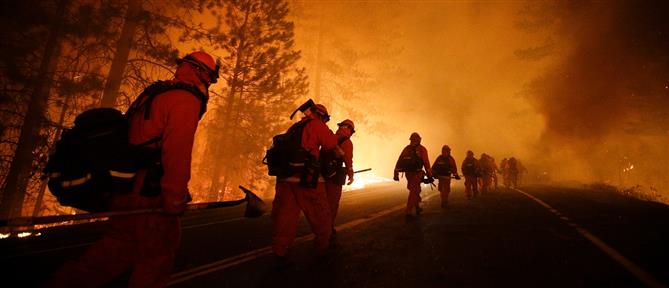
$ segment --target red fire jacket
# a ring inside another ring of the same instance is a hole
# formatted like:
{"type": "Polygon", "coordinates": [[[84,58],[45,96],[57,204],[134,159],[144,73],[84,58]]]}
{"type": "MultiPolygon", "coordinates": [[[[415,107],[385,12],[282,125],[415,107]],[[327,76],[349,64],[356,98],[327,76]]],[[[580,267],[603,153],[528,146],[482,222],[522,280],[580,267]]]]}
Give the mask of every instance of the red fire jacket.
{"type": "MultiPolygon", "coordinates": [[[[134,144],[139,144],[147,141],[157,136],[161,137],[160,142],[156,144],[161,150],[161,157],[164,173],[160,181],[162,203],[139,204],[139,206],[163,207],[167,212],[177,212],[185,207],[190,198],[187,184],[191,176],[191,157],[195,134],[199,118],[201,101],[195,96],[185,90],[172,90],[156,96],[151,105],[149,120],[144,119],[143,111],[134,114],[130,120],[129,141],[134,144]]],[[[182,74],[177,73],[174,80],[195,85],[200,82],[192,77],[196,76],[186,73],[182,74]]],[[[133,194],[137,195],[143,184],[144,174],[140,173],[134,187],[133,194]]]]}
{"type": "Polygon", "coordinates": [[[311,155],[315,157],[314,159],[319,159],[320,151],[321,148],[327,150],[334,149],[337,144],[339,137],[333,133],[325,123],[318,119],[314,119],[307,124],[304,128],[301,141],[302,143],[302,147],[308,151],[311,155]]]}
{"type": "MultiPolygon", "coordinates": [[[[427,175],[431,177],[432,176],[432,172],[428,155],[427,149],[419,143],[416,148],[416,152],[423,162],[423,166],[427,175]]],[[[398,161],[396,164],[395,170],[396,172],[398,168],[397,166],[399,163],[399,159],[401,159],[401,157],[413,152],[411,151],[414,148],[410,145],[407,145],[402,151],[399,158],[398,157],[398,161]]]]}

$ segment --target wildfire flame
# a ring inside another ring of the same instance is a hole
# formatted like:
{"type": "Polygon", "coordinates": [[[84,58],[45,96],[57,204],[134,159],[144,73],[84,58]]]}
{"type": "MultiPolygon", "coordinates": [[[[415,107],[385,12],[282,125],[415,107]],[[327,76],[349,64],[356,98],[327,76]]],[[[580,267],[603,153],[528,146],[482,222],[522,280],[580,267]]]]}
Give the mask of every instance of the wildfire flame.
{"type": "Polygon", "coordinates": [[[370,172],[365,172],[367,173],[363,173],[357,174],[354,178],[354,182],[350,185],[345,185],[343,189],[345,191],[355,190],[362,189],[369,185],[374,184],[393,181],[393,180],[388,178],[382,177],[370,172]]]}
{"type": "Polygon", "coordinates": [[[632,170],[633,168],[634,170],[634,165],[632,164],[630,164],[630,166],[623,169],[623,172],[628,172],[632,170]]]}

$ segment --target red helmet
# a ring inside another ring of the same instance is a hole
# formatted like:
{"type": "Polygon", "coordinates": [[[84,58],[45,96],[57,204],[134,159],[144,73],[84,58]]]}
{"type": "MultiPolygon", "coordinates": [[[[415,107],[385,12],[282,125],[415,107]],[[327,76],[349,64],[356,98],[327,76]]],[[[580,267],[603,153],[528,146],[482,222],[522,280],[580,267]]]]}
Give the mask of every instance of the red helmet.
{"type": "Polygon", "coordinates": [[[409,140],[421,140],[421,136],[416,132],[413,132],[410,137],[409,140]]]}
{"type": "Polygon", "coordinates": [[[443,145],[442,150],[451,151],[451,148],[447,145],[443,145]]]}
{"type": "Polygon", "coordinates": [[[205,70],[209,74],[210,80],[209,78],[210,83],[216,83],[219,76],[220,65],[212,56],[205,52],[201,51],[196,51],[187,55],[182,58],[177,60],[177,63],[180,64],[183,62],[187,62],[197,67],[205,70]]]}
{"type": "Polygon", "coordinates": [[[315,104],[315,105],[311,107],[311,111],[316,114],[322,119],[323,119],[323,122],[328,122],[330,118],[330,116],[328,113],[327,109],[324,105],[320,104],[315,104]]]}
{"type": "Polygon", "coordinates": [[[348,126],[351,131],[351,133],[355,133],[355,127],[353,121],[349,119],[347,119],[337,124],[339,126],[348,126]]]}

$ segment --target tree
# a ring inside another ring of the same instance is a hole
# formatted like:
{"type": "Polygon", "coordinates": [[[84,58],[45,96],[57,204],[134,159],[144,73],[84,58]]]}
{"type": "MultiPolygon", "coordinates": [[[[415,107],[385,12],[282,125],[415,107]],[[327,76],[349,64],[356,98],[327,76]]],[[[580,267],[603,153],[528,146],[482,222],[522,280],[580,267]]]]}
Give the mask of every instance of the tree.
{"type": "Polygon", "coordinates": [[[225,191],[231,190],[231,183],[250,179],[253,187],[266,182],[267,177],[260,181],[265,173],[260,161],[271,137],[286,128],[287,120],[284,115],[290,111],[297,99],[306,93],[307,86],[305,70],[296,66],[301,53],[294,48],[293,22],[286,20],[289,11],[287,3],[282,0],[240,0],[224,3],[225,14],[216,14],[222,27],[218,33],[216,45],[227,53],[222,62],[222,77],[227,83],[222,99],[215,100],[211,118],[206,127],[208,133],[205,152],[206,157],[202,163],[201,171],[210,176],[209,189],[211,197],[222,197],[225,191]]]}
{"type": "Polygon", "coordinates": [[[301,34],[303,38],[299,39],[304,50],[304,60],[309,71],[312,94],[316,101],[325,105],[334,116],[354,119],[357,125],[363,130],[381,135],[390,135],[392,131],[389,125],[380,122],[372,117],[379,108],[376,102],[366,101],[388,92],[386,87],[395,87],[406,77],[406,73],[397,66],[396,62],[402,50],[397,44],[399,25],[397,21],[389,23],[388,19],[398,19],[400,11],[392,6],[385,6],[381,9],[374,3],[356,3],[353,10],[350,3],[317,2],[308,4],[295,1],[296,9],[294,17],[299,25],[301,34]],[[343,21],[353,23],[366,28],[351,31],[349,26],[337,25],[343,21]]]}
{"type": "Polygon", "coordinates": [[[20,215],[25,188],[27,186],[33,163],[33,153],[38,143],[39,133],[44,123],[44,114],[55,67],[58,57],[60,41],[63,25],[63,16],[69,3],[63,0],[56,2],[56,13],[53,17],[54,22],[48,30],[44,49],[42,53],[37,73],[32,80],[33,87],[30,96],[13,159],[4,186],[3,200],[0,209],[0,217],[7,218],[20,215]]]}
{"type": "Polygon", "coordinates": [[[114,107],[116,103],[116,100],[130,52],[135,34],[138,18],[142,8],[142,2],[139,0],[129,0],[122,30],[121,30],[114,57],[111,64],[101,102],[101,107],[114,107]]]}
{"type": "MultiPolygon", "coordinates": [[[[0,177],[3,185],[3,199],[0,209],[3,217],[18,216],[22,210],[24,197],[31,197],[40,202],[45,188],[44,181],[39,179],[41,169],[53,144],[64,126],[69,126],[76,115],[84,110],[96,107],[100,101],[99,95],[105,78],[104,71],[112,66],[121,73],[121,85],[115,88],[120,96],[115,103],[125,107],[149,83],[170,73],[169,63],[174,61],[179,52],[173,48],[169,29],[179,29],[174,22],[175,17],[186,22],[188,11],[181,5],[192,4],[185,0],[172,5],[133,0],[126,3],[115,1],[57,0],[13,2],[3,12],[13,11],[3,16],[3,40],[0,74],[2,89],[0,117],[3,121],[2,132],[0,177]],[[120,26],[132,14],[138,29],[125,29],[136,32],[136,37],[122,37],[120,26]],[[138,8],[127,5],[141,3],[140,11],[130,11],[138,8]],[[119,61],[119,53],[127,53],[124,61],[119,61]],[[135,50],[126,48],[128,39],[133,40],[131,45],[135,50]]],[[[107,80],[108,88],[116,79],[107,80]]]]}

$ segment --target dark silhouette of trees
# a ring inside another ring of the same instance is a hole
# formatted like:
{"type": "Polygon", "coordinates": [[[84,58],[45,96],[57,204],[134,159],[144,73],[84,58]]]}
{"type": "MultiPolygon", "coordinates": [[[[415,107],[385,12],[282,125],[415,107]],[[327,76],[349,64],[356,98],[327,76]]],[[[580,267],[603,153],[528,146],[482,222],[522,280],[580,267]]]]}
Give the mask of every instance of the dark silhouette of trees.
{"type": "Polygon", "coordinates": [[[2,41],[0,61],[0,112],[2,139],[0,144],[2,196],[0,204],[0,217],[4,218],[18,216],[25,207],[24,202],[41,204],[45,186],[39,175],[54,142],[58,138],[63,127],[70,126],[75,116],[82,111],[99,105],[102,88],[119,79],[108,79],[107,74],[113,62],[120,66],[121,85],[114,84],[117,96],[113,105],[124,109],[147,84],[172,73],[168,63],[173,63],[179,53],[173,46],[168,29],[178,29],[173,20],[186,21],[188,12],[179,5],[193,4],[186,1],[171,5],[134,0],[127,3],[115,1],[55,0],[51,1],[14,1],[3,3],[2,16],[2,41]],[[121,37],[122,26],[129,14],[134,15],[136,29],[125,29],[136,32],[133,37],[121,37]],[[141,4],[140,10],[130,13],[128,9],[128,3],[141,4]],[[132,49],[118,49],[132,39],[132,49]],[[123,57],[117,56],[118,52],[127,53],[124,61],[113,61],[123,57]]]}
{"type": "MultiPolygon", "coordinates": [[[[260,162],[272,136],[287,127],[287,112],[292,110],[298,99],[306,94],[307,84],[304,70],[295,65],[301,54],[293,46],[293,24],[287,20],[288,6],[283,0],[261,1],[257,0],[241,1],[186,0],[176,1],[138,0],[116,1],[60,0],[42,1],[28,0],[3,3],[0,15],[0,132],[0,182],[2,189],[0,204],[0,218],[15,217],[33,209],[34,214],[72,212],[55,204],[54,199],[44,192],[47,186],[40,173],[56,140],[80,112],[100,105],[125,109],[144,87],[156,80],[171,78],[174,60],[183,55],[176,47],[184,50],[205,48],[208,52],[222,56],[222,83],[212,88],[210,112],[206,114],[198,141],[205,144],[196,150],[195,169],[209,174],[206,183],[206,191],[224,191],[238,182],[253,183],[252,187],[261,187],[270,182],[260,162]]],[[[216,193],[209,195],[202,193],[201,197],[217,197],[216,193]]]]}

